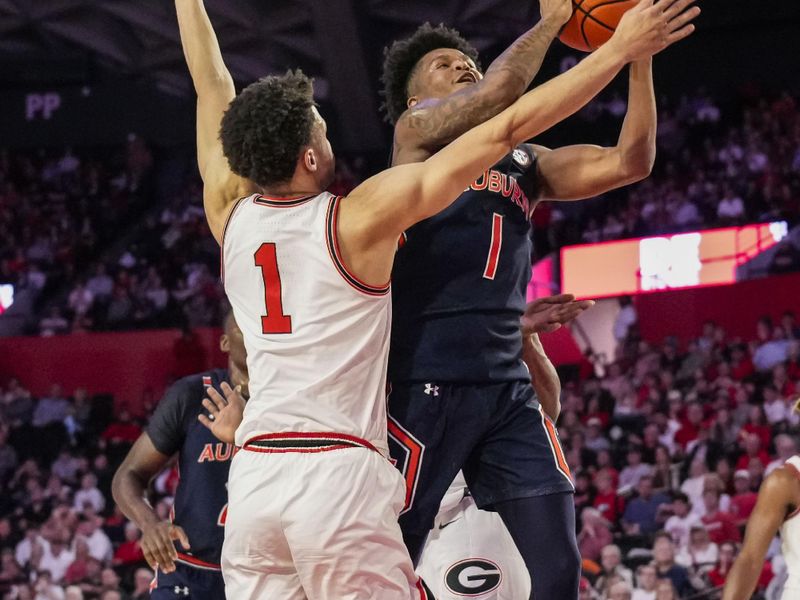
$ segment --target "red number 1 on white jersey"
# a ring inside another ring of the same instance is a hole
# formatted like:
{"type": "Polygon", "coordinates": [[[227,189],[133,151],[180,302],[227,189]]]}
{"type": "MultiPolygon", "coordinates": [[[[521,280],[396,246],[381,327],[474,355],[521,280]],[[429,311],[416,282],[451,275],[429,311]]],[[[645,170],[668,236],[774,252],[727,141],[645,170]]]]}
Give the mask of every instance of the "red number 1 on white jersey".
{"type": "Polygon", "coordinates": [[[288,334],[292,332],[292,323],[291,316],[284,314],[282,303],[282,289],[280,275],[277,262],[276,247],[275,243],[263,243],[254,255],[256,266],[260,266],[265,290],[266,315],[261,316],[262,334],[288,334]]]}

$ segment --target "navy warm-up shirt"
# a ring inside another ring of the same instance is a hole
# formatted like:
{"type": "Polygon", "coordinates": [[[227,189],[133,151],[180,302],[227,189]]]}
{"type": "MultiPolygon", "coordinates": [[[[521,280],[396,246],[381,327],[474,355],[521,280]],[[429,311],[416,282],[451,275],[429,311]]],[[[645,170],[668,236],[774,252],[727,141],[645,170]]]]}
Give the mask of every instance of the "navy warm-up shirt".
{"type": "Polygon", "coordinates": [[[180,478],[173,508],[173,522],[185,529],[192,549],[187,553],[178,545],[179,552],[204,562],[219,565],[223,540],[225,512],[227,507],[227,484],[230,461],[233,455],[233,446],[217,440],[209,430],[197,420],[198,415],[206,411],[201,404],[208,386],[212,386],[219,390],[221,382],[230,380],[227,370],[213,370],[183,378],[170,387],[159,404],[147,428],[147,433],[158,451],[170,457],[177,452],[180,478]]]}

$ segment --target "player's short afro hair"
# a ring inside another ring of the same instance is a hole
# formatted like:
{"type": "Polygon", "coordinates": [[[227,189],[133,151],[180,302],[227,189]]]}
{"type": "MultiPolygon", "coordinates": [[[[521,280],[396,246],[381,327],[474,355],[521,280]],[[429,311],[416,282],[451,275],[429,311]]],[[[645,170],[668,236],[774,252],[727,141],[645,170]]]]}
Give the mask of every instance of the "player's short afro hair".
{"type": "Polygon", "coordinates": [[[406,109],[409,95],[408,86],[417,64],[424,55],[433,50],[440,48],[452,48],[460,51],[477,63],[478,51],[454,29],[441,25],[435,27],[428,23],[421,25],[410,37],[403,40],[396,41],[384,51],[384,60],[382,76],[384,103],[382,107],[385,111],[390,122],[394,125],[406,109]]]}
{"type": "Polygon", "coordinates": [[[288,182],[293,176],[302,148],[310,143],[314,120],[312,109],[314,105],[312,80],[297,69],[280,76],[265,77],[247,87],[231,103],[222,119],[220,137],[225,155],[233,172],[263,187],[288,182]]]}

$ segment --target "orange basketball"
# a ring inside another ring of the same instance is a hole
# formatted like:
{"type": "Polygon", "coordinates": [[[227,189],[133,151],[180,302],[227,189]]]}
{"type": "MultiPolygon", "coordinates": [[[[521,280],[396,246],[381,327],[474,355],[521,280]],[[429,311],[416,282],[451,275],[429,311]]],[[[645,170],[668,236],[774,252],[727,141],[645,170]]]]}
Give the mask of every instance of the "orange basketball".
{"type": "Polygon", "coordinates": [[[637,4],[639,0],[573,0],[573,15],[561,31],[559,38],[564,44],[578,50],[589,52],[595,50],[610,39],[625,12],[637,4]]]}

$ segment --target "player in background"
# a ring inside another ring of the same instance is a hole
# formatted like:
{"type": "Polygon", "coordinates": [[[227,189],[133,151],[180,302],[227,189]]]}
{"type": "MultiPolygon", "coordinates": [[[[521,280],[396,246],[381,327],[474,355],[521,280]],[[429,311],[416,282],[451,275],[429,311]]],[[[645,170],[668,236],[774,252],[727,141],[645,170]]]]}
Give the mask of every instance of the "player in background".
{"type": "Polygon", "coordinates": [[[223,249],[224,285],[246,344],[251,396],[235,439],[242,450],[234,456],[229,479],[229,507],[222,557],[227,596],[238,599],[272,597],[284,599],[379,597],[383,600],[427,597],[413,569],[396,520],[405,497],[403,481],[387,460],[385,390],[390,324],[389,280],[399,237],[407,228],[447,207],[478,175],[522,142],[578,110],[612,79],[627,62],[649,56],[691,32],[677,27],[663,11],[646,0],[627,14],[609,43],[571,70],[526,95],[501,114],[470,131],[424,162],[389,169],[367,180],[346,197],[340,199],[322,191],[333,181],[334,161],[324,121],[314,106],[311,81],[298,72],[264,78],[237,96],[200,0],[176,0],[184,50],[198,96],[198,160],[204,185],[204,206],[211,232],[223,249]],[[260,193],[241,197],[255,183],[260,193]]]}
{"type": "MultiPolygon", "coordinates": [[[[432,531],[422,552],[417,572],[428,584],[437,600],[462,600],[465,596],[482,600],[516,600],[529,597],[531,583],[525,564],[498,513],[480,510],[469,494],[463,476],[460,472],[443,499],[432,531]]],[[[552,332],[576,318],[579,314],[593,305],[594,301],[575,301],[572,295],[562,295],[534,300],[529,304],[521,323],[522,334],[529,338],[523,359],[531,374],[532,385],[545,413],[555,422],[559,417],[561,388],[559,377],[554,366],[547,356],[539,338],[539,333],[552,332]]]]}
{"type": "MultiPolygon", "coordinates": [[[[531,215],[540,199],[573,200],[593,196],[647,177],[655,155],[656,113],[650,55],[631,65],[629,107],[616,147],[581,145],[551,150],[518,141],[503,158],[466,188],[461,197],[445,211],[405,231],[392,276],[393,312],[389,407],[393,454],[408,483],[407,501],[400,522],[411,556],[418,558],[446,490],[461,468],[478,507],[500,512],[532,576],[536,598],[571,598],[577,594],[580,564],[576,541],[571,478],[553,426],[538,406],[521,354],[528,351],[517,333],[531,271],[531,215]],[[545,551],[539,540],[549,540],[545,551]]],[[[542,4],[543,21],[517,41],[490,66],[484,77],[475,65],[476,51],[454,30],[427,25],[386,51],[383,78],[387,112],[395,127],[393,165],[406,165],[429,159],[441,147],[503,110],[525,91],[539,67],[544,51],[571,14],[571,3],[552,0],[542,4]]],[[[692,0],[645,0],[631,10],[655,10],[667,19],[673,42],[691,33],[699,8],[689,8],[692,0]]]]}
{"type": "Polygon", "coordinates": [[[247,375],[243,337],[231,313],[225,319],[219,348],[228,355],[228,370],[216,369],[183,378],[169,388],[153,414],[146,430],[135,443],[115,474],[112,486],[113,497],[125,515],[142,530],[141,544],[146,560],[156,573],[151,597],[157,600],[173,599],[178,597],[196,600],[219,600],[225,597],[220,562],[227,495],[226,487],[233,445],[219,442],[197,418],[205,416],[202,404],[208,389],[221,385],[223,390],[230,390],[229,382],[242,392],[237,401],[247,394],[247,375]],[[170,522],[160,521],[147,500],[147,492],[150,482],[177,456],[180,478],[177,488],[170,522]]]}
{"type": "Polygon", "coordinates": [[[788,574],[782,596],[782,600],[794,600],[800,597],[800,502],[800,454],[787,459],[782,467],[775,469],[764,481],[760,489],[756,506],[748,521],[743,546],[726,580],[722,600],[749,600],[757,587],[766,558],[767,550],[778,532],[782,542],[781,548],[788,574]]]}

